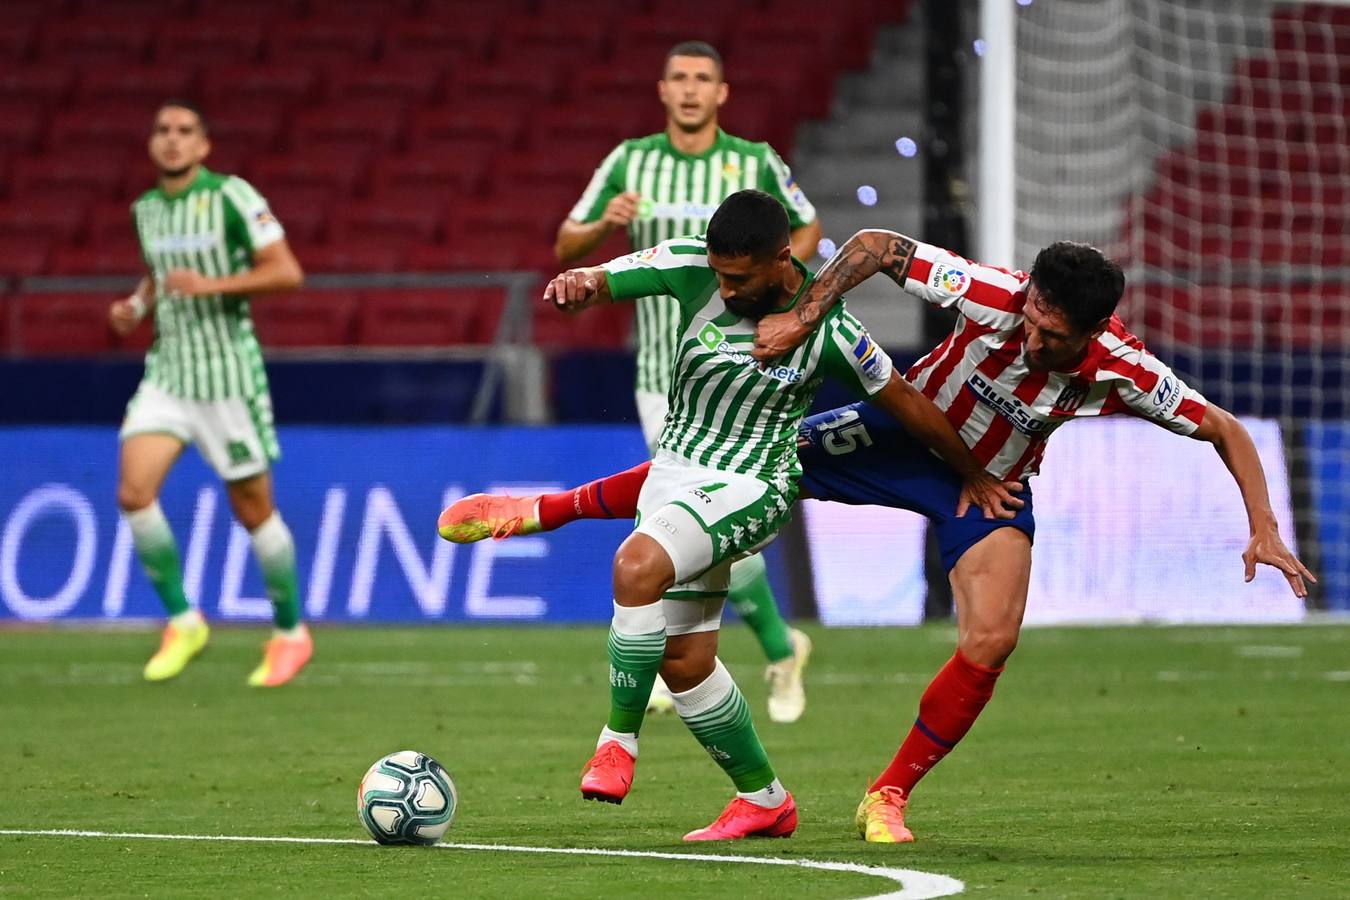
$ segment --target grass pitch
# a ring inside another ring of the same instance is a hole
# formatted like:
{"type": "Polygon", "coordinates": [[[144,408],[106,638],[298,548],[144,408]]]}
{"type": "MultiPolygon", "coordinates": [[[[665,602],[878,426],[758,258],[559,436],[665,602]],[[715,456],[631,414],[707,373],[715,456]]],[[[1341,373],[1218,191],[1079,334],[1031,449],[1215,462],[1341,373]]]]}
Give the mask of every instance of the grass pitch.
{"type": "MultiPolygon", "coordinates": [[[[852,827],[852,812],[869,778],[889,760],[927,681],[952,650],[952,630],[818,630],[805,719],[788,727],[767,722],[758,653],[746,630],[733,626],[724,635],[723,654],[754,707],[760,732],[783,781],[797,796],[803,824],[794,839],[687,847],[679,836],[712,820],[730,796],[730,785],[676,719],[648,721],[635,790],[621,807],[580,801],[576,784],[606,710],[604,635],[600,629],[318,629],[315,662],[294,685],[273,692],[244,686],[263,632],[217,629],[207,650],[175,683],[146,685],[139,670],[158,640],[150,632],[0,631],[0,829],[77,829],[184,834],[364,838],[353,807],[356,784],[370,762],[393,749],[414,748],[439,757],[456,779],[462,805],[447,842],[717,853],[856,862],[946,874],[965,881],[967,895],[993,897],[1342,897],[1350,895],[1350,754],[1350,627],[1030,630],[972,735],[919,787],[908,818],[919,843],[905,847],[864,845],[852,827]]],[[[0,897],[430,896],[477,897],[863,897],[897,889],[894,884],[860,874],[724,863],[544,855],[489,851],[0,835],[0,897]]]]}

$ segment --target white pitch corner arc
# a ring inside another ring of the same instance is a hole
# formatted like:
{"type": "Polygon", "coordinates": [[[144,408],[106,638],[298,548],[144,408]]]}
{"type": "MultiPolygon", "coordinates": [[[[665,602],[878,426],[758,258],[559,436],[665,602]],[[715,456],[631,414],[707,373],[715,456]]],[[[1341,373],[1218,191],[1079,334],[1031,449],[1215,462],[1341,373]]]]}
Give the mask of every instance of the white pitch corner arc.
{"type": "MultiPolygon", "coordinates": [[[[557,848],[492,844],[447,843],[435,845],[436,849],[467,851],[594,856],[780,866],[853,873],[885,879],[899,885],[900,889],[866,896],[863,900],[925,900],[955,895],[964,892],[965,883],[949,876],[903,868],[876,866],[854,863],[737,855],[617,850],[590,848],[557,848]]],[[[359,839],[266,836],[168,834],[55,829],[43,830],[0,829],[0,836],[28,836],[180,841],[379,846],[372,841],[359,839]]]]}

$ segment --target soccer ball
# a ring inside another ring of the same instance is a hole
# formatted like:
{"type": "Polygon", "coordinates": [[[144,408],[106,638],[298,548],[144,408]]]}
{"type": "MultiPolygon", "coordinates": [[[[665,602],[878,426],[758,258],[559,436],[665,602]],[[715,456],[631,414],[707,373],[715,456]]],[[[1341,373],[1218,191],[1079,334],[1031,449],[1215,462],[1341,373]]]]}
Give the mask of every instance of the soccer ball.
{"type": "Polygon", "coordinates": [[[362,779],[358,791],[358,814],[361,822],[378,843],[432,845],[441,839],[453,821],[457,807],[457,790],[448,772],[431,756],[406,749],[384,757],[371,766],[362,779]]]}

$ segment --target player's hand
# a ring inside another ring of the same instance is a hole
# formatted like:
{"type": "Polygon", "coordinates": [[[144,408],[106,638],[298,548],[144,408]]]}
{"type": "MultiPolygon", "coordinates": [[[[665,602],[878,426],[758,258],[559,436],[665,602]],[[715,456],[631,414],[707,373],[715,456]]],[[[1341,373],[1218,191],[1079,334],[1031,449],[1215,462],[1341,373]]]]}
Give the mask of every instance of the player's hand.
{"type": "Polygon", "coordinates": [[[763,316],[758,322],[751,355],[761,363],[768,363],[785,355],[806,340],[812,329],[801,323],[794,309],[790,311],[763,316]]]}
{"type": "Polygon", "coordinates": [[[546,285],[543,296],[545,301],[564,311],[572,311],[584,308],[600,291],[600,277],[590,270],[572,269],[559,274],[546,285]]]}
{"type": "Polygon", "coordinates": [[[120,337],[125,336],[134,330],[145,315],[145,306],[143,302],[139,305],[129,297],[111,304],[109,310],[109,324],[114,333],[120,337]]]}
{"type": "Polygon", "coordinates": [[[1307,568],[1286,546],[1274,528],[1261,531],[1252,537],[1242,557],[1245,565],[1245,581],[1250,582],[1254,579],[1258,563],[1275,567],[1283,572],[1295,595],[1300,598],[1306,598],[1308,592],[1304,578],[1316,584],[1317,579],[1307,568]]]}
{"type": "Polygon", "coordinates": [[[163,285],[164,290],[169,293],[175,293],[186,296],[215,293],[210,279],[198,272],[186,269],[173,269],[164,276],[163,285]]]}
{"type": "Polygon", "coordinates": [[[608,225],[615,227],[626,227],[637,217],[641,196],[635,192],[625,192],[617,195],[610,200],[601,216],[601,221],[608,225]]]}
{"type": "Polygon", "coordinates": [[[1023,483],[1014,481],[1001,482],[984,471],[964,479],[956,512],[958,518],[963,517],[973,506],[983,511],[984,519],[1012,519],[1025,505],[1025,501],[1013,495],[1023,490],[1023,483]]]}

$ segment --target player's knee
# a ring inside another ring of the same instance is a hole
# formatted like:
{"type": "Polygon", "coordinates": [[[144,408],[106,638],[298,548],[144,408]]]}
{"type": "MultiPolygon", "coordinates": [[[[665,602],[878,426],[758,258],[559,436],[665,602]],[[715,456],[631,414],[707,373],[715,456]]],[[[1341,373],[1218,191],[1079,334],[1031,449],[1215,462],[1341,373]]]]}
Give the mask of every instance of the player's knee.
{"type": "Polygon", "coordinates": [[[623,605],[630,605],[627,601],[631,598],[635,603],[649,602],[660,597],[674,582],[673,571],[669,560],[661,549],[654,545],[650,547],[626,541],[615,556],[613,570],[613,582],[616,601],[623,605]]]}
{"type": "Polygon", "coordinates": [[[1012,654],[1018,643],[1019,629],[1015,627],[1001,626],[969,628],[962,636],[959,645],[962,654],[968,659],[980,665],[992,668],[1001,667],[1012,654]]]}
{"type": "Polygon", "coordinates": [[[149,506],[157,499],[154,492],[142,486],[122,482],[117,486],[117,503],[122,512],[133,512],[149,506]]]}
{"type": "Polygon", "coordinates": [[[667,685],[673,692],[682,693],[692,689],[705,681],[712,673],[715,666],[715,655],[700,653],[696,648],[677,649],[668,645],[667,653],[662,665],[661,674],[667,685]]]}

